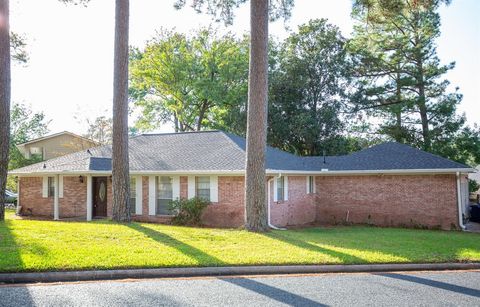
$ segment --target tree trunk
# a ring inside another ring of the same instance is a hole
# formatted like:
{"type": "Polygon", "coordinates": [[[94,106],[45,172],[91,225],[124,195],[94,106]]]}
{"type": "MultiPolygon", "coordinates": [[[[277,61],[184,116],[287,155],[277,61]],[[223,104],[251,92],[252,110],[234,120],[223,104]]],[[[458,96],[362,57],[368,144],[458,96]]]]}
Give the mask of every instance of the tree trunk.
{"type": "Polygon", "coordinates": [[[4,220],[5,216],[5,192],[7,176],[9,153],[10,125],[10,105],[11,85],[10,62],[10,46],[9,23],[9,0],[0,0],[0,220],[4,220]]]}
{"type": "Polygon", "coordinates": [[[251,0],[250,9],[250,31],[251,35],[249,67],[248,102],[247,126],[246,163],[245,190],[245,226],[248,231],[268,231],[266,200],[265,189],[266,185],[265,162],[267,124],[268,74],[268,0],[251,0]]]}
{"type": "Polygon", "coordinates": [[[431,140],[429,128],[429,123],[426,104],[425,86],[423,68],[423,62],[420,57],[417,67],[418,71],[417,89],[418,87],[418,106],[420,114],[421,120],[422,129],[423,143],[423,149],[427,151],[431,150],[431,140]]]}
{"type": "Polygon", "coordinates": [[[128,48],[129,14],[129,0],[116,0],[115,27],[114,58],[114,82],[113,105],[112,171],[113,191],[113,220],[120,222],[130,222],[130,191],[128,144],[128,48]]]}
{"type": "MultiPolygon", "coordinates": [[[[396,125],[395,140],[402,143],[405,141],[402,127],[402,107],[401,103],[402,99],[401,92],[400,79],[400,75],[397,71],[396,78],[396,101],[400,104],[396,106],[393,107],[395,111],[394,111],[396,119],[396,125]]],[[[398,66],[397,69],[399,69],[398,66]]]]}

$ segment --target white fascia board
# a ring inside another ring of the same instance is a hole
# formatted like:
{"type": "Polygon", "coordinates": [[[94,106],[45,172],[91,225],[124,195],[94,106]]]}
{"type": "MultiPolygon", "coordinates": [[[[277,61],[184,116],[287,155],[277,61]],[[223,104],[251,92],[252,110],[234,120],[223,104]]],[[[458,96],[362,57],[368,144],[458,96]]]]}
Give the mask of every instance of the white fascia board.
{"type": "MultiPolygon", "coordinates": [[[[281,175],[349,175],[363,175],[386,174],[454,174],[458,172],[463,173],[473,173],[478,171],[472,168],[458,168],[456,169],[409,169],[387,170],[359,170],[337,171],[330,170],[326,171],[282,170],[277,170],[267,169],[265,174],[270,176],[281,175]]],[[[168,171],[156,170],[154,171],[146,170],[144,171],[131,171],[130,175],[149,175],[172,174],[181,176],[194,175],[245,175],[245,170],[182,170],[168,171]]],[[[12,171],[7,173],[10,175],[29,177],[37,177],[47,175],[52,175],[56,174],[63,175],[82,175],[105,176],[110,176],[112,171],[54,171],[56,170],[46,171],[48,170],[40,172],[18,172],[12,171]]]]}
{"type": "MultiPolygon", "coordinates": [[[[145,171],[130,171],[130,175],[167,175],[169,174],[182,176],[183,175],[230,175],[245,175],[245,171],[241,170],[191,170],[165,171],[159,170],[151,171],[147,170],[145,171]]],[[[59,171],[51,170],[53,171],[31,172],[18,172],[12,171],[8,173],[9,175],[24,176],[37,176],[58,174],[65,175],[85,175],[89,174],[91,175],[98,176],[103,175],[108,176],[112,174],[111,171],[59,171]]]]}
{"type": "Polygon", "coordinates": [[[267,175],[275,175],[279,174],[290,175],[370,175],[393,174],[456,174],[457,172],[464,173],[470,173],[475,171],[471,168],[464,168],[462,169],[409,169],[387,170],[363,170],[341,171],[306,171],[284,170],[267,170],[267,175]]]}

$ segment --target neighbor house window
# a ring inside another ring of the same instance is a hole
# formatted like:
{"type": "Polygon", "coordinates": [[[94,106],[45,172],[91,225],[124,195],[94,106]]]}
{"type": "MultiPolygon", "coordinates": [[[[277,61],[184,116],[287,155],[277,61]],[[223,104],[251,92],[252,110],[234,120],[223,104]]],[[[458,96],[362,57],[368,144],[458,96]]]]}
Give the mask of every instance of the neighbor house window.
{"type": "Polygon", "coordinates": [[[201,177],[196,177],[196,196],[205,200],[210,201],[210,177],[208,176],[199,176],[201,177]]]}
{"type": "Polygon", "coordinates": [[[283,201],[284,199],[284,178],[283,176],[281,177],[276,179],[277,181],[277,201],[283,201]]]}
{"type": "Polygon", "coordinates": [[[166,176],[158,176],[157,179],[157,191],[156,214],[159,215],[167,215],[171,214],[169,208],[169,204],[173,199],[172,181],[172,177],[166,176]]]}
{"type": "Polygon", "coordinates": [[[315,180],[313,179],[316,177],[312,176],[308,176],[307,179],[308,177],[308,193],[311,194],[309,193],[314,193],[314,184],[315,180]]]}
{"type": "Polygon", "coordinates": [[[134,177],[130,177],[130,212],[131,214],[135,214],[136,212],[136,178],[134,177]]]}
{"type": "Polygon", "coordinates": [[[48,197],[53,197],[55,194],[55,178],[53,177],[48,177],[48,197]]]}

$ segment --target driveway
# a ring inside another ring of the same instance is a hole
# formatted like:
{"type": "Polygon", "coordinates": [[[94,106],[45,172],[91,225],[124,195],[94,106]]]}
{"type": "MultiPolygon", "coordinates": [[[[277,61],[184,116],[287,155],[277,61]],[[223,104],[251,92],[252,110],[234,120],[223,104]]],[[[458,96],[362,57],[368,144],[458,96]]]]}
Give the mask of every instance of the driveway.
{"type": "Polygon", "coordinates": [[[160,305],[169,306],[322,306],[330,305],[335,306],[369,305],[422,306],[436,305],[475,306],[480,305],[480,271],[464,271],[462,272],[425,272],[362,274],[334,274],[295,276],[277,276],[226,278],[161,279],[134,281],[110,281],[82,283],[0,286],[0,306],[156,306],[160,305]]]}

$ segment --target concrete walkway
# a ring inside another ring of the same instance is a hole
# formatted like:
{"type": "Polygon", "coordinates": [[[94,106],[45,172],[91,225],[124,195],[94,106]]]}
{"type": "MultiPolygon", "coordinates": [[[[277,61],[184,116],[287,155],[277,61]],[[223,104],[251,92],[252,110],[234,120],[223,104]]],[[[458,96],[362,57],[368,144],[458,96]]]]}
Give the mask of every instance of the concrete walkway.
{"type": "Polygon", "coordinates": [[[480,233],[480,223],[470,222],[469,222],[464,226],[466,226],[466,230],[470,232],[480,233]]]}

